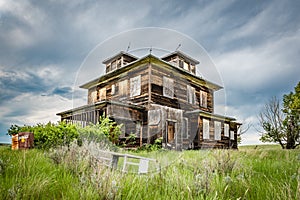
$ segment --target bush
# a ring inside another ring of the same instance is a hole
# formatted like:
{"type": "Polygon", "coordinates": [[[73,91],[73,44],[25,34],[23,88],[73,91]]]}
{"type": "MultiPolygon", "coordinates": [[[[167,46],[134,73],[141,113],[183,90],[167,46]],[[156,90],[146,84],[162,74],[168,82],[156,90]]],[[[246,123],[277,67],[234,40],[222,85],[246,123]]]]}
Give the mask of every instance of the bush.
{"type": "Polygon", "coordinates": [[[110,143],[116,144],[119,138],[121,131],[122,125],[118,125],[113,121],[107,117],[102,116],[104,117],[100,117],[99,123],[95,124],[90,124],[83,128],[79,126],[74,124],[66,123],[65,121],[59,122],[57,124],[49,122],[46,124],[42,124],[40,123],[34,126],[27,126],[29,125],[20,126],[13,124],[8,130],[8,135],[12,135],[21,132],[30,132],[34,133],[34,144],[36,148],[44,149],[48,149],[53,148],[58,146],[69,145],[72,141],[76,140],[80,143],[82,143],[82,140],[85,139],[89,141],[94,141],[101,142],[108,145],[110,143]]]}

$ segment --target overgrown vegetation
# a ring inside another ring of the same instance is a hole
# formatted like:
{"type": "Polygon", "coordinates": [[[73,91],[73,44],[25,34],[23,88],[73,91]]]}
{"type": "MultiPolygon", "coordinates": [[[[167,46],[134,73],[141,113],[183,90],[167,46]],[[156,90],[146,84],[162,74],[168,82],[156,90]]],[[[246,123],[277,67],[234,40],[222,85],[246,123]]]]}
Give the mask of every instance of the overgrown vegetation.
{"type": "Polygon", "coordinates": [[[300,81],[296,87],[295,86],[295,91],[283,96],[283,103],[281,108],[278,98],[274,97],[266,103],[264,107],[259,114],[259,119],[260,125],[264,131],[261,138],[261,141],[266,142],[274,142],[280,144],[283,149],[293,149],[300,145],[300,81]]]}
{"type": "Polygon", "coordinates": [[[95,155],[101,156],[101,152],[107,148],[100,144],[85,140],[80,147],[76,142],[66,147],[62,147],[44,152],[42,150],[12,151],[7,147],[0,147],[0,162],[1,166],[0,177],[0,191],[2,199],[223,199],[299,199],[300,179],[300,150],[286,151],[276,147],[247,147],[238,151],[224,150],[173,152],[175,151],[141,151],[135,154],[158,159],[162,168],[154,173],[143,175],[129,173],[125,174],[120,171],[110,169],[95,159],[95,155]]]}
{"type": "Polygon", "coordinates": [[[48,149],[60,146],[68,146],[71,142],[75,140],[81,143],[83,139],[90,141],[94,141],[98,142],[103,141],[108,144],[107,140],[115,144],[118,140],[119,136],[121,132],[121,126],[123,125],[118,125],[112,120],[107,117],[100,117],[99,123],[95,124],[89,124],[88,126],[84,127],[74,124],[67,123],[64,121],[56,123],[38,124],[33,126],[23,125],[25,126],[12,125],[8,130],[8,135],[12,135],[21,132],[30,132],[34,133],[34,142],[35,148],[48,149]]]}

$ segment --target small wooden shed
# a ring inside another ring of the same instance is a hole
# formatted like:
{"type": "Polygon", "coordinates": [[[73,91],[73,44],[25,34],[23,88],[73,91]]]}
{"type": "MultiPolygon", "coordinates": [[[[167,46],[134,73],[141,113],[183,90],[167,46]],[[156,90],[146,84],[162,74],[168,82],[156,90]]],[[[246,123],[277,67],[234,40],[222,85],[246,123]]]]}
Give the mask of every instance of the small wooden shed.
{"type": "Polygon", "coordinates": [[[22,149],[29,149],[34,147],[34,134],[31,132],[21,132],[12,136],[12,148],[13,150],[22,149]]]}

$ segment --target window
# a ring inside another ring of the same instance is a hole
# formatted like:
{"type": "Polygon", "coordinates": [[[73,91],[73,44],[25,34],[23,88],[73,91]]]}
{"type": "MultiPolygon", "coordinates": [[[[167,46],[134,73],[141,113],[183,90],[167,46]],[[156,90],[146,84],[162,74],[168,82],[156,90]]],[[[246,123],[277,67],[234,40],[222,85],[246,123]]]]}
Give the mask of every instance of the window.
{"type": "Polygon", "coordinates": [[[230,139],[233,140],[234,140],[234,131],[230,131],[230,139]]]}
{"type": "Polygon", "coordinates": [[[114,95],[116,91],[115,90],[115,85],[114,83],[111,87],[111,94],[114,95]]]}
{"type": "Polygon", "coordinates": [[[161,119],[161,110],[151,110],[149,111],[148,112],[148,125],[158,125],[160,123],[161,119]]]}
{"type": "Polygon", "coordinates": [[[119,95],[122,96],[127,96],[127,82],[129,81],[126,80],[122,80],[124,81],[119,82],[119,95]]]}
{"type": "Polygon", "coordinates": [[[229,124],[224,124],[224,135],[225,137],[229,137],[229,124]]]}
{"type": "Polygon", "coordinates": [[[188,126],[188,118],[183,118],[183,121],[182,134],[183,132],[182,137],[184,139],[188,139],[189,135],[188,134],[188,129],[189,131],[188,126]]]}
{"type": "Polygon", "coordinates": [[[221,122],[215,121],[214,122],[215,137],[215,140],[221,140],[221,122]]]}
{"type": "Polygon", "coordinates": [[[93,103],[97,101],[97,91],[92,91],[91,94],[91,98],[90,96],[91,99],[92,104],[93,103]]]}
{"type": "Polygon", "coordinates": [[[117,60],[117,68],[121,68],[121,58],[117,60]]]}
{"type": "Polygon", "coordinates": [[[130,79],[130,97],[132,97],[137,96],[141,94],[141,75],[140,75],[138,76],[137,76],[133,78],[130,79]]]}
{"type": "Polygon", "coordinates": [[[188,103],[193,104],[195,104],[196,98],[195,92],[195,88],[189,85],[187,85],[187,99],[188,103]]]}
{"type": "Polygon", "coordinates": [[[184,63],[184,64],[183,68],[188,71],[189,71],[189,63],[185,62],[184,63]]]}
{"type": "Polygon", "coordinates": [[[206,108],[207,108],[207,92],[204,91],[200,91],[200,106],[206,108]]]}
{"type": "Polygon", "coordinates": [[[209,120],[205,119],[203,119],[203,139],[209,139],[209,120]]]}
{"type": "Polygon", "coordinates": [[[106,88],[103,88],[99,90],[99,100],[102,101],[106,99],[106,88]]]}
{"type": "Polygon", "coordinates": [[[112,62],[111,65],[111,71],[115,70],[117,67],[117,65],[116,60],[112,62]]]}
{"type": "Polygon", "coordinates": [[[182,68],[183,68],[184,64],[184,61],[180,59],[179,62],[179,67],[182,68]]]}
{"type": "Polygon", "coordinates": [[[107,64],[106,68],[106,72],[110,72],[111,70],[111,64],[107,64]]]}
{"type": "Polygon", "coordinates": [[[173,79],[167,77],[163,77],[163,96],[171,98],[173,98],[174,94],[174,83],[173,79]]]}

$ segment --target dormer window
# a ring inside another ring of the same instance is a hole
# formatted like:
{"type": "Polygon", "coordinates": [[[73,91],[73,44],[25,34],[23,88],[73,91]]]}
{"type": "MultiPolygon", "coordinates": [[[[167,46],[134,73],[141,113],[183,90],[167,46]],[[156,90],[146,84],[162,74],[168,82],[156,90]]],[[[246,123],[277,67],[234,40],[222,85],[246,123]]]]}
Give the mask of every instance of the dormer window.
{"type": "Polygon", "coordinates": [[[193,74],[196,74],[196,72],[195,68],[198,63],[199,65],[199,61],[196,60],[186,55],[179,51],[176,51],[168,55],[161,58],[163,60],[169,62],[169,63],[187,71],[193,74]]]}
{"type": "Polygon", "coordinates": [[[102,63],[106,65],[106,73],[108,73],[117,69],[121,68],[129,63],[130,63],[138,59],[138,58],[132,55],[125,52],[121,52],[116,55],[103,61],[102,63]]]}

